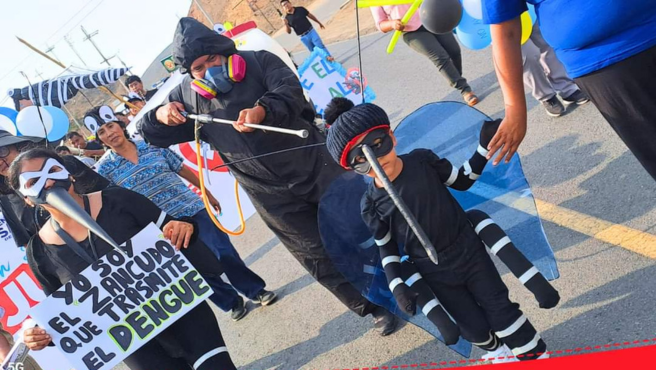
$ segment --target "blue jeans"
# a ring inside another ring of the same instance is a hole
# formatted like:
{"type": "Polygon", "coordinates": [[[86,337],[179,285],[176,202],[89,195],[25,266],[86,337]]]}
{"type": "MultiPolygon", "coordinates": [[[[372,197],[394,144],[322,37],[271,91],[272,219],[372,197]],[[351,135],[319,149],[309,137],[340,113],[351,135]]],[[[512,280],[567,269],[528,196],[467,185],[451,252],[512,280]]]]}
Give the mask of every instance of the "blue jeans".
{"type": "Polygon", "coordinates": [[[314,49],[315,46],[326,51],[330,56],[330,53],[325,46],[322,41],[315,29],[312,29],[310,32],[302,36],[301,35],[301,40],[311,53],[314,49]]]}
{"type": "Polygon", "coordinates": [[[202,210],[192,217],[197,222],[199,229],[199,237],[220,260],[224,270],[232,286],[221,279],[216,277],[207,277],[205,278],[215,292],[209,299],[225,312],[230,311],[237,301],[238,294],[237,291],[250,299],[255,299],[257,295],[265,286],[264,280],[246,266],[226,234],[216,227],[205,210],[202,210]]]}

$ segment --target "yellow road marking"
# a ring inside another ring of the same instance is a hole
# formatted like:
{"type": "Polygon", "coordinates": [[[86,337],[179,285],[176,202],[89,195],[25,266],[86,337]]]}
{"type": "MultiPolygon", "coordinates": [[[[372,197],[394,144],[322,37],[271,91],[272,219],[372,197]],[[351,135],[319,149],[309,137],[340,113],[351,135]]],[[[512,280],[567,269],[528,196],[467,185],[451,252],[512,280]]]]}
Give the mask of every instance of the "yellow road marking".
{"type": "Polygon", "coordinates": [[[652,259],[656,259],[656,236],[648,233],[625,226],[607,221],[553,204],[537,199],[535,199],[539,215],[543,219],[578,232],[604,242],[618,246],[652,259]]]}
{"type": "MultiPolygon", "coordinates": [[[[610,244],[618,246],[652,259],[656,259],[656,235],[651,234],[622,225],[603,220],[595,217],[534,198],[538,213],[542,219],[610,244]]],[[[535,208],[532,199],[515,192],[509,192],[492,199],[493,202],[500,203],[528,214],[535,215],[535,208]]],[[[484,195],[487,191],[496,191],[489,185],[479,183],[478,187],[484,195]]]]}

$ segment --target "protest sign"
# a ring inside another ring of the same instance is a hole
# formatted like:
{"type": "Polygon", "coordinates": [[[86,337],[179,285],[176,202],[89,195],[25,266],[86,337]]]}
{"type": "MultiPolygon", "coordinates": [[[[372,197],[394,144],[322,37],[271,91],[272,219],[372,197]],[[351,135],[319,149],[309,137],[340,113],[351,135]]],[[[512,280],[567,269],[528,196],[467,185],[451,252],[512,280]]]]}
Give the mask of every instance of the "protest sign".
{"type": "Polygon", "coordinates": [[[35,321],[51,335],[56,346],[77,370],[91,370],[110,369],[156,336],[207,298],[213,291],[183,255],[164,239],[159,229],[152,223],[122,246],[124,253],[112,250],[38,305],[33,308],[31,314],[35,321]]]}
{"type": "Polygon", "coordinates": [[[319,114],[323,116],[323,112],[330,100],[335,97],[345,97],[357,104],[374,101],[375,97],[373,90],[366,84],[366,80],[363,79],[364,85],[363,89],[360,82],[359,70],[352,68],[347,71],[341,64],[335,61],[330,62],[326,58],[329,56],[324,49],[315,48],[298,69],[300,82],[304,90],[307,91],[314,105],[315,111],[319,114]]]}
{"type": "MultiPolygon", "coordinates": [[[[7,226],[4,216],[0,212],[0,271],[0,327],[12,336],[15,340],[19,340],[22,323],[29,318],[30,309],[46,298],[27,264],[24,246],[17,246],[7,226]]],[[[28,354],[46,370],[69,370],[73,368],[55,348],[47,348],[41,351],[28,354]]],[[[17,367],[22,364],[13,364],[17,367]]]]}

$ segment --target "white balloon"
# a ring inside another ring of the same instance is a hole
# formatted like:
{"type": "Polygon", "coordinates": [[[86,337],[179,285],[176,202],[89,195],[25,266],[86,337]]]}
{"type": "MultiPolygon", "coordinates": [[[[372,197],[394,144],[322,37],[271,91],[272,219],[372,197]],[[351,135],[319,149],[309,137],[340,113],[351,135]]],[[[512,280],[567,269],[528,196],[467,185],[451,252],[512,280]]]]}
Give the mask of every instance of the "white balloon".
{"type": "Polygon", "coordinates": [[[15,136],[17,135],[17,130],[13,122],[7,116],[1,115],[0,116],[0,130],[6,131],[15,136]]]}
{"type": "Polygon", "coordinates": [[[47,132],[52,131],[53,121],[52,117],[48,111],[41,107],[34,106],[30,106],[22,109],[18,114],[16,121],[16,125],[22,136],[29,136],[46,138],[47,132]]]}
{"type": "Polygon", "coordinates": [[[483,19],[482,10],[482,0],[463,0],[462,2],[464,10],[472,17],[479,20],[483,19]]]}

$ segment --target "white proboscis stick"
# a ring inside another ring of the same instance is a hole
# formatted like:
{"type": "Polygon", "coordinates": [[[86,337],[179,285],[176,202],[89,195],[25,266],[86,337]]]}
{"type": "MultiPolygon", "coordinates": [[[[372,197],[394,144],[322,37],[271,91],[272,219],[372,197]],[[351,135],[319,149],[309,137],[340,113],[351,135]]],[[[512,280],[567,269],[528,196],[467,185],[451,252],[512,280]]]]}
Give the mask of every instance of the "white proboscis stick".
{"type": "Polygon", "coordinates": [[[430,240],[407,207],[407,206],[401,198],[384,172],[371,148],[363,144],[362,149],[365,156],[378,178],[383,184],[384,188],[416,236],[426,251],[427,255],[434,264],[438,265],[437,253],[430,240]]]}
{"type": "MultiPolygon", "coordinates": [[[[288,129],[271,126],[256,124],[249,123],[245,123],[244,126],[246,127],[285,134],[294,135],[302,138],[306,138],[310,135],[307,129],[302,129],[298,130],[288,129]]],[[[195,119],[202,123],[219,123],[232,125],[236,122],[234,121],[224,119],[216,118],[206,114],[199,115],[186,113],[185,116],[191,119],[195,119]]]]}

